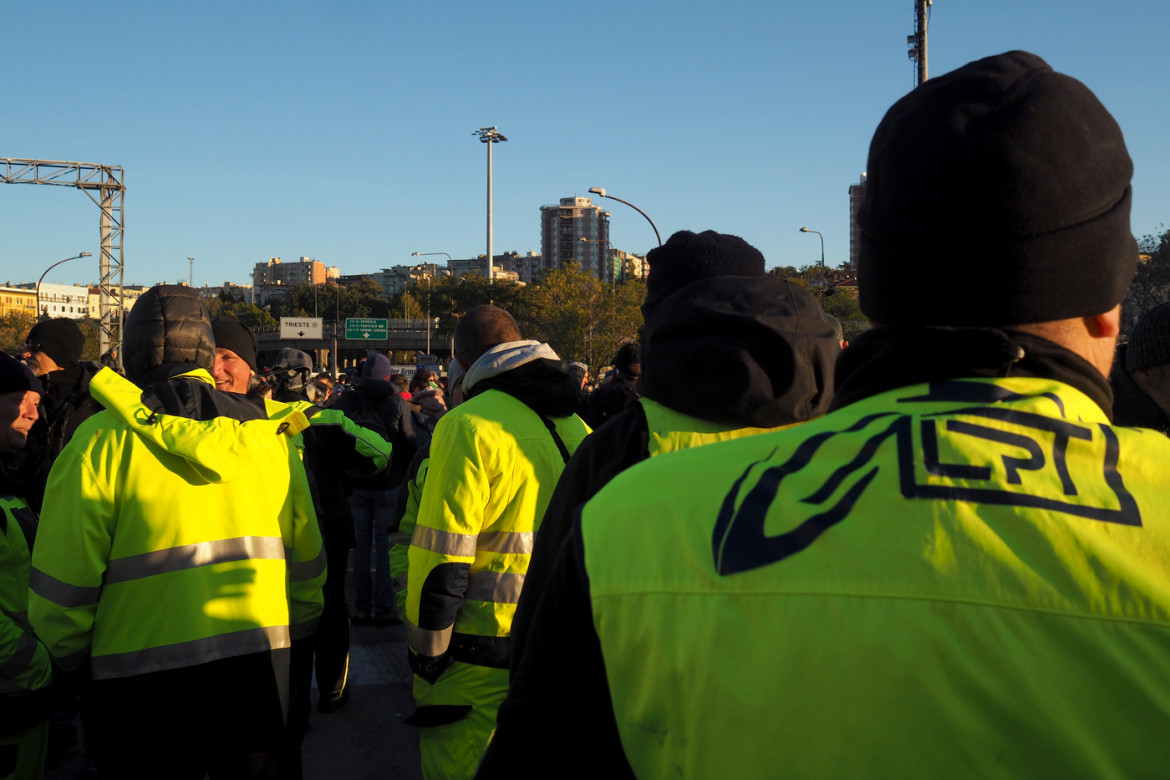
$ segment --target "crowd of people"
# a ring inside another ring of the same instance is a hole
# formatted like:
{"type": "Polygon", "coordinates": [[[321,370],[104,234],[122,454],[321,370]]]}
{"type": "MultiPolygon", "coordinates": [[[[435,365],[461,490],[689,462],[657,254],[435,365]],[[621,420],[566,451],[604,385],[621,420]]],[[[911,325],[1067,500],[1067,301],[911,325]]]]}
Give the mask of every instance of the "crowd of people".
{"type": "Polygon", "coordinates": [[[212,319],[189,288],[158,286],[142,296],[125,322],[124,372],[81,361],[81,335],[67,319],[37,323],[21,356],[0,355],[0,778],[40,778],[51,741],[67,744],[79,710],[92,776],[115,778],[299,777],[314,673],[320,713],[334,713],[348,701],[350,622],[405,626],[416,709],[404,722],[417,730],[424,779],[552,777],[1155,777],[1170,764],[1162,727],[1170,717],[1170,518],[1165,509],[1170,422],[1170,302],[1145,314],[1120,348],[1120,305],[1138,262],[1129,220],[1132,168],[1119,125],[1086,87],[1024,51],[984,58],[919,86],[887,111],[869,149],[867,195],[861,208],[860,305],[873,326],[849,345],[809,289],[767,273],[764,255],[740,236],[680,230],[650,253],[641,334],[616,349],[611,370],[591,388],[588,365],[565,363],[548,344],[526,339],[508,311],[483,303],[459,318],[447,375],[398,376],[386,355],[372,351],[353,380],[315,371],[307,353],[285,348],[265,370],[255,337],[236,319],[212,319]],[[345,597],[351,554],[354,602],[345,597]]]}

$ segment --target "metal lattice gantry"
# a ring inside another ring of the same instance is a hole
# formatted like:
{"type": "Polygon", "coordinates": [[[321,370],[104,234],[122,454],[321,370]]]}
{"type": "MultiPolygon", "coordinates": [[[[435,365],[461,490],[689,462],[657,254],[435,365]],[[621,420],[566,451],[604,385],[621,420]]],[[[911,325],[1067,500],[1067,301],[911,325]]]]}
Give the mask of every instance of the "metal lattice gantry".
{"type": "Polygon", "coordinates": [[[2,183],[46,184],[76,188],[85,192],[100,209],[100,256],[99,307],[100,349],[103,355],[110,349],[117,349],[120,366],[124,315],[123,280],[123,242],[124,226],[123,199],[125,190],[122,167],[87,163],[7,158],[0,158],[3,164],[2,183]]]}

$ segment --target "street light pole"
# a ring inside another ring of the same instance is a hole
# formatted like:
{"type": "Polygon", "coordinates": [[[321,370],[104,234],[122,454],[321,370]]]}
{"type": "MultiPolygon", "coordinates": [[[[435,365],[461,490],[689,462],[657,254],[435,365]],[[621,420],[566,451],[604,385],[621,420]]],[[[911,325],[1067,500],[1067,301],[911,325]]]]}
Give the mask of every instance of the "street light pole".
{"type": "Polygon", "coordinates": [[[487,281],[492,284],[494,274],[493,261],[493,216],[492,183],[493,172],[492,163],[492,145],[509,140],[499,132],[497,126],[479,128],[478,132],[474,130],[473,135],[478,135],[482,143],[487,144],[487,254],[486,258],[487,268],[487,281]]]}
{"type": "Polygon", "coordinates": [[[338,361],[337,359],[338,345],[339,307],[341,285],[338,283],[336,292],[335,313],[335,319],[333,329],[333,341],[331,357],[332,366],[330,372],[335,379],[338,377],[338,361]]]}
{"type": "Polygon", "coordinates": [[[631,203],[622,199],[607,194],[605,188],[599,187],[591,187],[589,192],[604,198],[614,199],[634,209],[643,216],[654,230],[659,246],[662,246],[661,237],[657,228],[648,215],[638,207],[631,203]]]}
{"type": "Polygon", "coordinates": [[[37,320],[41,315],[40,292],[41,284],[46,275],[54,268],[62,264],[71,260],[92,256],[92,253],[86,252],[80,252],[78,255],[63,259],[50,265],[39,278],[36,287],[36,296],[37,320]]]}
{"type": "Polygon", "coordinates": [[[819,231],[811,230],[806,227],[801,227],[798,232],[807,233],[814,233],[819,236],[821,245],[821,259],[820,263],[821,267],[821,295],[824,295],[825,281],[825,271],[824,248],[823,234],[819,231]]]}

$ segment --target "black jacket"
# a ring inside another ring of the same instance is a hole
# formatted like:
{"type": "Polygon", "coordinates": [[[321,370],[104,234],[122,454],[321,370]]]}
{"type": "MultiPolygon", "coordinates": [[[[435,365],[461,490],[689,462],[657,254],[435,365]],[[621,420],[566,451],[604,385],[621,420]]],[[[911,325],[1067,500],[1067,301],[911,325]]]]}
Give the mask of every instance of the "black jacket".
{"type": "Polygon", "coordinates": [[[26,501],[39,514],[49,471],[53,463],[81,423],[103,408],[89,393],[89,384],[92,377],[102,368],[101,364],[86,361],[67,369],[51,372],[41,378],[45,391],[42,396],[38,418],[29,433],[25,458],[20,468],[19,477],[24,485],[26,501]]]}
{"type": "MultiPolygon", "coordinates": [[[[535,777],[565,759],[558,732],[564,724],[547,715],[565,701],[572,701],[581,744],[589,744],[589,755],[581,758],[578,771],[609,778],[633,777],[617,730],[602,651],[594,623],[579,522],[561,546],[538,604],[532,604],[530,640],[519,664],[513,666],[510,690],[499,711],[496,731],[476,773],[476,779],[535,777]]],[[[1088,361],[1052,342],[1012,330],[898,327],[873,329],[854,341],[837,362],[837,408],[898,387],[968,377],[1031,376],[1055,379],[1077,388],[1109,412],[1111,397],[1107,381],[1088,361]]],[[[734,658],[712,659],[712,663],[736,663],[734,658]]],[[[734,717],[734,713],[713,713],[713,717],[734,717]]]]}
{"type": "MultiPolygon", "coordinates": [[[[780,278],[716,277],[695,282],[661,301],[644,329],[641,385],[645,396],[669,408],[700,419],[738,427],[768,428],[805,421],[826,412],[831,398],[834,364],[840,349],[832,322],[809,293],[780,278]]],[[[513,669],[522,657],[532,612],[577,509],[622,471],[649,457],[647,420],[641,404],[636,403],[608,420],[585,439],[569,461],[555,489],[538,534],[513,624],[513,669]]]]}
{"type": "Polygon", "coordinates": [[[1113,422],[1118,425],[1150,428],[1163,433],[1170,432],[1170,418],[1155,401],[1136,385],[1125,370],[1126,345],[1122,345],[1118,350],[1116,359],[1110,377],[1110,382],[1114,397],[1113,422]]]}
{"type": "Polygon", "coordinates": [[[395,489],[401,484],[408,465],[419,448],[429,440],[429,436],[415,424],[411,410],[390,382],[370,377],[361,377],[353,388],[338,397],[333,407],[353,420],[361,406],[375,410],[381,418],[392,449],[391,466],[388,473],[367,477],[354,476],[353,483],[355,488],[378,490],[395,489]]]}

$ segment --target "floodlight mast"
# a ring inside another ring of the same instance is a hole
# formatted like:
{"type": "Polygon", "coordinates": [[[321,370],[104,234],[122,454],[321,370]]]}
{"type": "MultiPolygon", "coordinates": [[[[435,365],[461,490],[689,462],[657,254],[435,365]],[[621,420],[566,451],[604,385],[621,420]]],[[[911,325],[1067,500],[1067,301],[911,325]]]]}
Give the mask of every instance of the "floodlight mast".
{"type": "Polygon", "coordinates": [[[487,245],[486,249],[487,281],[491,284],[494,276],[493,253],[493,207],[492,188],[493,174],[492,145],[509,140],[499,132],[497,126],[491,127],[482,127],[472,134],[478,136],[481,142],[487,145],[487,245]]]}

